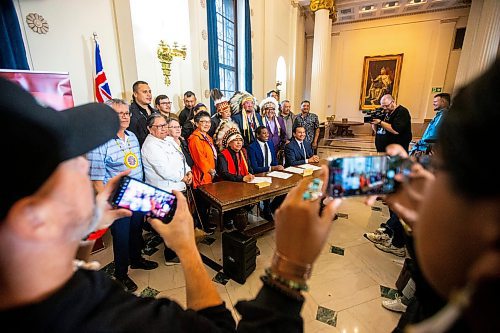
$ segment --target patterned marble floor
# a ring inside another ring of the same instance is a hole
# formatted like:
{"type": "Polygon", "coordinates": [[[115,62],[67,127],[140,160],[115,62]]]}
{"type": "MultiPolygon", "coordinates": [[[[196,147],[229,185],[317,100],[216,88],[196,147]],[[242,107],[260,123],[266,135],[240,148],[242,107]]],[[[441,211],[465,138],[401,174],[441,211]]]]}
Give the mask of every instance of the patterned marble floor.
{"type": "MultiPolygon", "coordinates": [[[[345,199],[339,210],[339,218],[334,221],[327,243],[316,263],[309,283],[310,291],[304,294],[306,299],[302,312],[305,324],[305,332],[340,332],[344,333],[379,332],[391,332],[401,315],[382,308],[381,301],[386,297],[393,297],[396,280],[402,266],[401,258],[380,251],[363,237],[363,233],[374,230],[388,219],[388,209],[378,200],[374,208],[366,206],[361,198],[345,199]]],[[[137,294],[159,297],[168,297],[177,301],[184,307],[186,303],[184,277],[180,266],[165,266],[163,259],[163,245],[153,242],[149,254],[144,256],[161,264],[153,271],[129,270],[129,275],[139,286],[137,294]]],[[[269,264],[275,248],[274,230],[259,237],[256,241],[261,253],[257,258],[257,267],[243,286],[232,280],[220,281],[218,272],[207,266],[206,267],[220,294],[236,320],[240,319],[234,307],[238,300],[253,298],[261,287],[260,276],[269,264]]],[[[198,245],[200,252],[222,266],[221,234],[217,232],[206,241],[198,245]]],[[[112,265],[112,248],[110,236],[106,234],[104,238],[105,248],[91,256],[91,260],[98,260],[108,270],[112,265]]],[[[329,154],[333,151],[323,149],[322,153],[329,154]]]]}

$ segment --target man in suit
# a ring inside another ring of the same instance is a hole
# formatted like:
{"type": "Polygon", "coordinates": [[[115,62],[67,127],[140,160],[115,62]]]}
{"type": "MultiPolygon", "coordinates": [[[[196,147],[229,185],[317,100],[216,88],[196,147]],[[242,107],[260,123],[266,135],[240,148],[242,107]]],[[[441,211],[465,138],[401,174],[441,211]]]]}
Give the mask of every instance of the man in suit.
{"type": "Polygon", "coordinates": [[[285,146],[285,167],[294,166],[309,163],[315,163],[319,162],[319,157],[316,155],[314,155],[311,145],[306,139],[306,129],[302,126],[296,126],[293,130],[293,137],[291,141],[285,146]]]}
{"type": "MultiPolygon", "coordinates": [[[[273,144],[268,142],[269,137],[269,133],[266,126],[258,126],[255,132],[257,139],[248,146],[248,153],[251,167],[254,173],[260,173],[278,170],[279,171],[284,169],[283,165],[278,165],[276,153],[273,144]]],[[[269,221],[275,221],[272,215],[283,201],[286,195],[275,197],[272,201],[269,199],[262,201],[262,216],[269,221]]]]}
{"type": "Polygon", "coordinates": [[[259,173],[277,170],[284,170],[283,166],[278,164],[276,153],[274,149],[274,145],[268,142],[269,137],[269,133],[267,127],[263,126],[259,126],[256,131],[257,140],[250,144],[248,148],[248,152],[251,166],[254,173],[259,173]],[[267,160],[266,157],[266,152],[267,154],[267,160]]]}

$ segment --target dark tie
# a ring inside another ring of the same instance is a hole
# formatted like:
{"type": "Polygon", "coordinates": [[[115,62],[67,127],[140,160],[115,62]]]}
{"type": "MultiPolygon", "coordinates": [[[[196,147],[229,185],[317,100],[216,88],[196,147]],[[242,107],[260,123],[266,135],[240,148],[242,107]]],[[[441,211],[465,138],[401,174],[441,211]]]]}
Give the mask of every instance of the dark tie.
{"type": "Polygon", "coordinates": [[[265,148],[265,162],[264,166],[267,167],[269,166],[269,162],[268,161],[269,157],[268,154],[269,156],[268,149],[269,149],[267,145],[267,143],[264,144],[265,148]]]}
{"type": "Polygon", "coordinates": [[[301,142],[300,145],[300,147],[304,155],[304,158],[307,158],[305,148],[304,150],[303,142],[301,142]]]}

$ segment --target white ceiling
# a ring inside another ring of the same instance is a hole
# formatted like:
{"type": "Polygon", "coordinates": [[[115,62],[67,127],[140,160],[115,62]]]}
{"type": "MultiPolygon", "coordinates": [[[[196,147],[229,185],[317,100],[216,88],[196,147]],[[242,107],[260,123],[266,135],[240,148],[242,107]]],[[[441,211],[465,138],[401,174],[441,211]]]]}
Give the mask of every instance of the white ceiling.
{"type": "MultiPolygon", "coordinates": [[[[337,19],[335,23],[345,23],[368,19],[382,18],[407,14],[419,13],[423,12],[470,6],[471,0],[336,0],[335,4],[337,11],[337,19]]],[[[303,7],[306,11],[309,11],[310,0],[298,0],[298,4],[303,7]]]]}

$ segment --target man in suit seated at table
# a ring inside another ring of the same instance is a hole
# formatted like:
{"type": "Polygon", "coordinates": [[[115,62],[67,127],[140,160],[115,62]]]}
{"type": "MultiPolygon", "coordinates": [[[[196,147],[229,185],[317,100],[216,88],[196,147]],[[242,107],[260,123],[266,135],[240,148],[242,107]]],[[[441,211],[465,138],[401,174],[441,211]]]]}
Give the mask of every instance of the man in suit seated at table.
{"type": "Polygon", "coordinates": [[[248,148],[248,153],[250,161],[251,166],[254,173],[260,173],[278,170],[284,170],[283,166],[279,165],[277,159],[276,152],[274,149],[274,145],[268,143],[269,136],[269,132],[266,126],[259,126],[256,130],[256,134],[257,140],[250,144],[248,148]]]}
{"type": "MultiPolygon", "coordinates": [[[[260,173],[272,171],[279,171],[284,169],[284,166],[278,164],[277,156],[273,144],[268,142],[269,136],[269,132],[267,126],[259,126],[255,132],[257,139],[248,146],[248,154],[252,170],[256,173],[260,173]]],[[[263,211],[262,215],[267,221],[272,221],[275,219],[271,216],[284,199],[285,195],[274,198],[272,201],[269,199],[263,201],[263,211]]]]}
{"type": "Polygon", "coordinates": [[[311,143],[306,140],[306,129],[302,126],[296,126],[293,130],[293,137],[291,141],[285,146],[285,167],[292,166],[300,165],[308,163],[315,163],[319,162],[319,157],[313,153],[311,143]]]}

